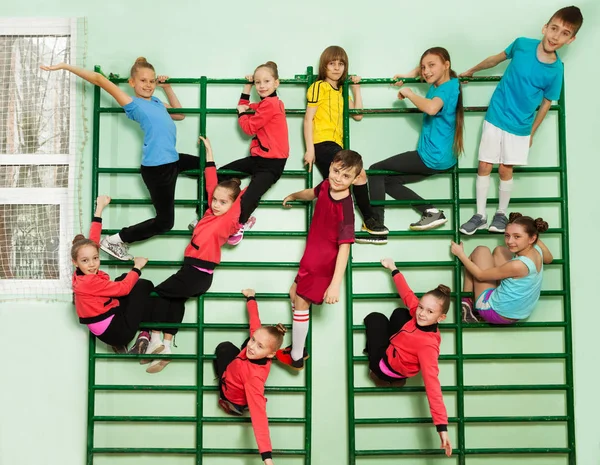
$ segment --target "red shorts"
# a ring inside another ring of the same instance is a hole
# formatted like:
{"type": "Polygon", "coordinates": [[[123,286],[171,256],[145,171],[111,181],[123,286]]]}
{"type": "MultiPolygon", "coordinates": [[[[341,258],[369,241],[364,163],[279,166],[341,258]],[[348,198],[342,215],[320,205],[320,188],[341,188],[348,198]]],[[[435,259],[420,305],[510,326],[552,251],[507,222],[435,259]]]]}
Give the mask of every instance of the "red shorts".
{"type": "Polygon", "coordinates": [[[313,304],[318,305],[323,303],[325,293],[331,282],[333,276],[317,276],[303,269],[300,269],[294,281],[297,284],[296,293],[301,297],[313,304]]]}

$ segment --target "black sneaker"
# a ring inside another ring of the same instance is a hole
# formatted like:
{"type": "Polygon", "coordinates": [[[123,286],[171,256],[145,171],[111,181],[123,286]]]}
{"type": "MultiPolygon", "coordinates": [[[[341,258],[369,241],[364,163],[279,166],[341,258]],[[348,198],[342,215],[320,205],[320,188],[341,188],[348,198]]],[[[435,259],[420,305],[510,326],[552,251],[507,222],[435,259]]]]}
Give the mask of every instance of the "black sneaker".
{"type": "Polygon", "coordinates": [[[388,239],[387,235],[376,235],[378,236],[356,237],[355,239],[355,243],[360,244],[370,244],[383,245],[388,243],[388,239]]]}
{"type": "Polygon", "coordinates": [[[410,224],[410,229],[419,231],[432,229],[441,226],[447,222],[447,219],[441,210],[436,213],[431,212],[427,211],[423,213],[421,218],[418,222],[410,224]]]}
{"type": "Polygon", "coordinates": [[[375,218],[371,217],[365,219],[361,228],[361,231],[365,231],[372,235],[378,236],[379,235],[385,235],[389,234],[388,228],[381,222],[375,218]]]}

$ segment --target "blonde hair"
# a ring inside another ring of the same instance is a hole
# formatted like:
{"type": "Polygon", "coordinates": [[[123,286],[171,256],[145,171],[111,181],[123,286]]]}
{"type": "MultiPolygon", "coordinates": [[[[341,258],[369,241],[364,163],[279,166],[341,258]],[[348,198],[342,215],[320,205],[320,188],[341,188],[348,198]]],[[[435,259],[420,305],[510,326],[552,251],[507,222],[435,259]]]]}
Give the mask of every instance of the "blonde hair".
{"type": "Polygon", "coordinates": [[[275,62],[271,61],[267,61],[267,62],[260,65],[255,68],[254,75],[258,69],[262,68],[266,68],[270,71],[272,75],[276,80],[279,79],[278,68],[277,64],[275,62]]]}
{"type": "Polygon", "coordinates": [[[149,69],[155,72],[153,65],[148,62],[145,57],[138,57],[131,68],[130,73],[130,77],[134,77],[137,72],[141,69],[149,69]]]}

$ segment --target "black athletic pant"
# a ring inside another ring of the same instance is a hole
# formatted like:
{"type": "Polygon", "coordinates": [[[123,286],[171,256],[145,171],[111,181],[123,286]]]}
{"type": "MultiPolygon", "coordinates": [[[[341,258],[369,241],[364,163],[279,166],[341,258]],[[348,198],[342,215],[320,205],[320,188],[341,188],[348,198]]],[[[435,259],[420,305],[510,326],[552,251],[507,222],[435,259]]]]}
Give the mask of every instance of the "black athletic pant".
{"type": "MultiPolygon", "coordinates": [[[[182,323],[185,310],[185,302],[190,298],[202,295],[208,291],[212,283],[213,275],[199,270],[191,265],[184,264],[179,271],[157,286],[155,290],[159,297],[156,310],[161,322],[176,323],[182,323]]],[[[179,330],[176,328],[163,329],[163,333],[176,334],[179,330]]]]}
{"type": "MultiPolygon", "coordinates": [[[[250,338],[247,338],[242,345],[241,349],[237,347],[232,343],[228,341],[218,344],[215,350],[215,358],[213,362],[214,371],[219,381],[219,389],[221,398],[226,399],[227,400],[222,390],[222,377],[230,363],[233,361],[246,346],[250,338]]],[[[243,410],[246,406],[234,404],[239,410],[243,410]]]]}
{"type": "MultiPolygon", "coordinates": [[[[396,200],[424,200],[420,196],[404,185],[422,180],[430,176],[444,172],[427,167],[423,162],[417,151],[411,151],[396,155],[371,165],[370,170],[384,170],[395,171],[403,174],[391,175],[369,175],[369,187],[372,200],[383,201],[386,193],[396,200]]],[[[384,221],[384,208],[381,206],[373,207],[374,213],[377,219],[382,222],[384,221]]],[[[432,204],[422,204],[412,206],[423,215],[427,209],[434,208],[432,204]]]]}
{"type": "Polygon", "coordinates": [[[156,322],[160,321],[159,317],[156,312],[156,308],[150,294],[154,287],[153,283],[144,279],[139,279],[127,296],[118,297],[119,303],[119,310],[115,314],[110,324],[104,333],[97,337],[103,342],[109,345],[114,346],[126,345],[132,340],[139,328],[141,322],[156,322]]]}
{"type": "Polygon", "coordinates": [[[411,318],[409,311],[405,308],[396,308],[389,319],[381,313],[377,312],[371,313],[365,317],[364,321],[366,333],[366,347],[365,349],[368,354],[369,366],[370,370],[374,372],[379,379],[391,382],[398,381],[398,378],[394,378],[387,375],[382,372],[379,365],[381,360],[384,356],[389,345],[391,336],[398,332],[411,318]]]}
{"type": "MultiPolygon", "coordinates": [[[[327,179],[329,175],[329,169],[335,155],[338,152],[343,148],[336,143],[331,141],[326,141],[320,143],[314,144],[315,152],[315,164],[323,179],[327,179]]],[[[355,202],[363,218],[366,219],[374,217],[373,209],[370,204],[369,191],[367,185],[352,185],[352,191],[355,202]]]]}
{"type": "Polygon", "coordinates": [[[119,234],[122,240],[127,243],[137,242],[171,230],[174,224],[175,208],[175,189],[178,176],[183,171],[199,169],[199,157],[181,153],[177,162],[156,166],[141,166],[141,172],[142,178],[149,192],[151,200],[156,212],[156,217],[122,229],[119,234]]]}
{"type": "Polygon", "coordinates": [[[256,209],[261,198],[269,189],[282,176],[287,159],[273,159],[256,156],[250,156],[232,162],[220,168],[220,170],[230,170],[239,171],[247,174],[242,176],[218,174],[219,182],[233,178],[244,178],[251,175],[251,180],[241,200],[241,211],[239,222],[243,224],[247,222],[252,212],[256,209]]]}

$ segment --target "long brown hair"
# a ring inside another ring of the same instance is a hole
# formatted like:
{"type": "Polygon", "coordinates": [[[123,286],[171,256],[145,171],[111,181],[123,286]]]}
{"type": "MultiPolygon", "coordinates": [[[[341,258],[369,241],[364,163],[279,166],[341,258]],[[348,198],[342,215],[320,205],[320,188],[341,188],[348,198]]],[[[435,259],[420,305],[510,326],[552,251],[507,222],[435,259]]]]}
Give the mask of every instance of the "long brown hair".
{"type": "MultiPolygon", "coordinates": [[[[457,157],[464,152],[464,141],[463,137],[464,127],[464,113],[462,91],[462,87],[459,80],[459,92],[456,106],[455,123],[455,129],[453,147],[453,152],[457,157]]],[[[457,78],[458,76],[456,72],[452,69],[450,56],[448,51],[442,47],[431,47],[422,54],[419,64],[420,64],[426,55],[430,54],[438,56],[444,63],[448,62],[450,66],[449,75],[453,78],[457,78]]]]}
{"type": "Polygon", "coordinates": [[[341,61],[344,65],[344,71],[337,83],[338,88],[344,84],[348,76],[348,56],[346,52],[342,47],[333,45],[326,48],[321,54],[319,62],[318,80],[325,80],[326,76],[327,66],[329,62],[337,60],[341,61]]]}

